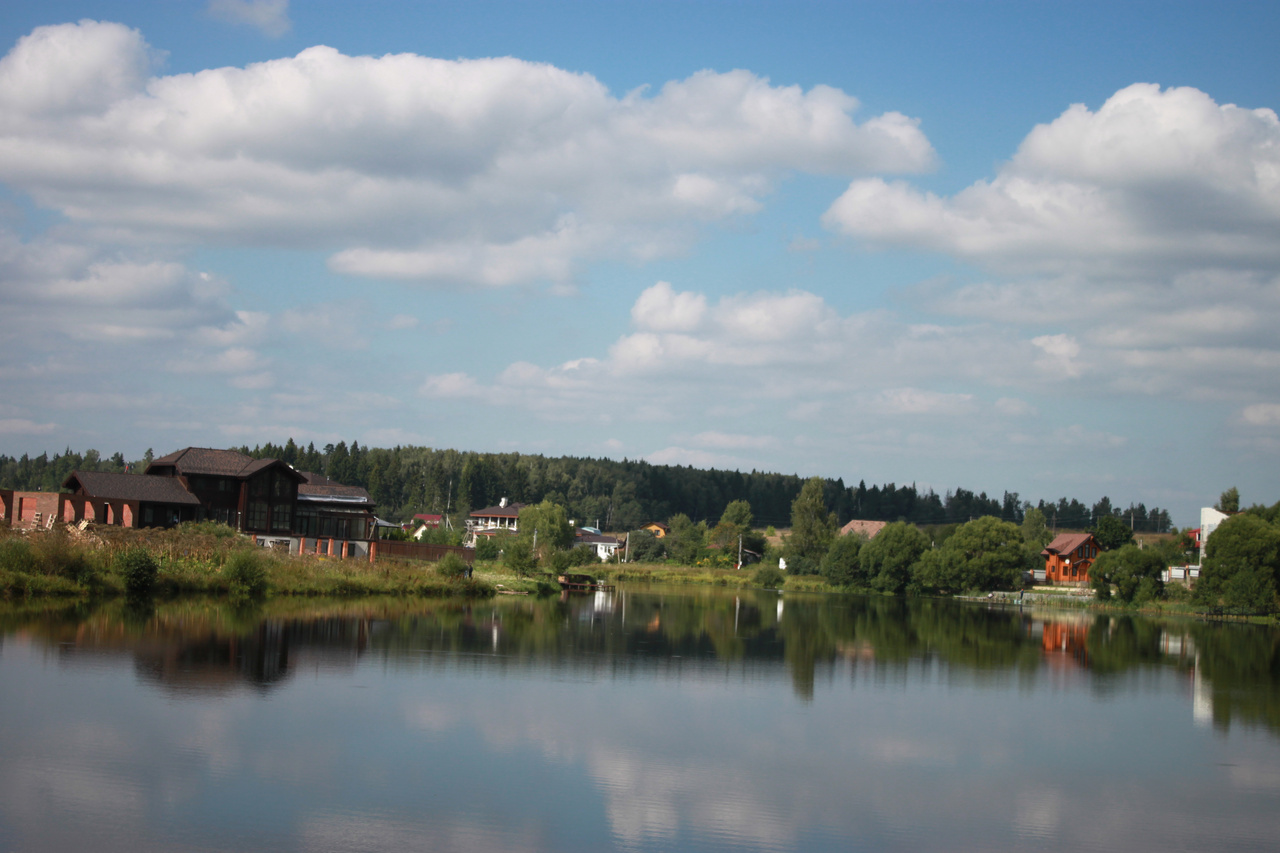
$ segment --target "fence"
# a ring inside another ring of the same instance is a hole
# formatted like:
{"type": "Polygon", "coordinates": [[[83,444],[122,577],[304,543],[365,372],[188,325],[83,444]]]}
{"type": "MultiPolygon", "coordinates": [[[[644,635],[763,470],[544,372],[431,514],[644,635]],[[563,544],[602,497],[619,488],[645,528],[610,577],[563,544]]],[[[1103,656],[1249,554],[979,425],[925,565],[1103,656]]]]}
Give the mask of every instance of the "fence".
{"type": "Polygon", "coordinates": [[[388,559],[406,559],[433,562],[440,560],[448,553],[455,553],[470,565],[475,560],[475,549],[459,546],[427,544],[386,540],[372,543],[371,551],[373,560],[388,559]]]}

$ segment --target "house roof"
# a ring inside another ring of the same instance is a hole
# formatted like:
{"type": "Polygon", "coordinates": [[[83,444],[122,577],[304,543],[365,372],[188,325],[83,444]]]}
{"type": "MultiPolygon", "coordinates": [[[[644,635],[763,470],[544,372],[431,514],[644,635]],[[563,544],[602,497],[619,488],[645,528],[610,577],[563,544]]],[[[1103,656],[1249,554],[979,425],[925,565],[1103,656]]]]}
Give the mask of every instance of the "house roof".
{"type": "Polygon", "coordinates": [[[207,448],[188,447],[153,460],[144,473],[150,474],[154,468],[173,468],[182,475],[207,475],[246,478],[268,467],[279,466],[298,478],[302,476],[286,463],[274,458],[255,459],[238,451],[207,448]]]}
{"type": "Polygon", "coordinates": [[[63,487],[81,492],[90,497],[104,499],[131,500],[180,505],[200,505],[199,499],[186,490],[180,482],[174,478],[121,473],[73,471],[63,483],[63,487]]]}
{"type": "Polygon", "coordinates": [[[584,544],[610,544],[620,546],[621,542],[618,538],[598,533],[585,532],[580,530],[575,536],[576,542],[584,544]]]}
{"type": "Polygon", "coordinates": [[[470,517],[491,517],[518,518],[519,511],[527,505],[525,503],[509,503],[505,506],[493,506],[471,512],[470,517]]]}
{"type": "Polygon", "coordinates": [[[1064,533],[1055,537],[1041,553],[1041,556],[1047,556],[1051,554],[1063,554],[1071,552],[1087,542],[1093,541],[1094,537],[1089,533],[1064,533]]]}
{"type": "Polygon", "coordinates": [[[322,475],[311,472],[298,472],[303,479],[298,488],[298,500],[310,502],[326,502],[350,504],[365,504],[371,507],[373,503],[370,494],[363,487],[343,485],[322,475]]]}
{"type": "Polygon", "coordinates": [[[644,528],[656,527],[666,532],[670,532],[670,528],[666,523],[656,522],[650,522],[644,525],[644,528]]]}
{"type": "Polygon", "coordinates": [[[426,514],[421,513],[413,515],[413,518],[426,522],[438,522],[442,520],[443,516],[439,514],[426,514]]]}
{"type": "Polygon", "coordinates": [[[881,521],[859,520],[855,519],[850,521],[840,529],[840,535],[862,535],[869,539],[874,537],[877,534],[886,526],[888,522],[881,521]]]}

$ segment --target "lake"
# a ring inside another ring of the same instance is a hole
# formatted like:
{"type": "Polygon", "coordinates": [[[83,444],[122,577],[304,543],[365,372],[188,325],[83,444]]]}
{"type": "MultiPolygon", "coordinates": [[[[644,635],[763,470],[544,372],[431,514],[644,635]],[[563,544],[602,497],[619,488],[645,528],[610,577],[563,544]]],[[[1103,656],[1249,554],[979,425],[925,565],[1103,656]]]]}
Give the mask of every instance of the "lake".
{"type": "Polygon", "coordinates": [[[275,600],[258,608],[189,599],[143,606],[0,605],[0,850],[541,851],[1088,850],[1092,851],[1275,850],[1280,838],[1280,632],[1267,628],[931,601],[712,589],[633,589],[544,599],[510,596],[480,602],[275,600]]]}

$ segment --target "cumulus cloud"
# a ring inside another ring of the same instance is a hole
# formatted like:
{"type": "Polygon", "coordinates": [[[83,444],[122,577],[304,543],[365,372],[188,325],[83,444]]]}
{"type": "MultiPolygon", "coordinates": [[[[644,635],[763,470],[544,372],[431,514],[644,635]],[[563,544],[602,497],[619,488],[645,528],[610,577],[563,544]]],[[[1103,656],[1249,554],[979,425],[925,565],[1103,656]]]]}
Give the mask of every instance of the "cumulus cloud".
{"type": "Polygon", "coordinates": [[[288,32],[292,25],[288,15],[288,0],[209,0],[207,9],[209,14],[215,18],[233,23],[249,25],[272,37],[278,37],[288,32]]]}
{"type": "MultiPolygon", "coordinates": [[[[86,21],[37,29],[0,61],[0,178],[99,238],[123,241],[207,242],[325,249],[334,270],[351,275],[498,286],[535,281],[567,282],[584,261],[604,257],[646,260],[684,248],[703,225],[754,212],[777,181],[789,171],[844,175],[918,171],[932,167],[933,150],[914,119],[892,112],[855,122],[856,99],[832,87],[777,86],[747,71],[709,72],[616,97],[592,76],[513,58],[444,60],[408,54],[356,58],[319,45],[292,57],[240,67],[147,78],[150,51],[140,34],[121,25],[86,21]]],[[[257,20],[283,20],[284,4],[222,3],[210,8],[257,20]]]]}
{"type": "Polygon", "coordinates": [[[979,181],[949,199],[917,190],[904,182],[872,178],[854,181],[823,217],[827,227],[873,245],[906,246],[940,251],[1000,269],[1026,272],[1069,269],[1090,273],[1214,266],[1229,268],[1280,266],[1280,245],[1273,238],[1280,225],[1280,121],[1273,110],[1220,105],[1197,89],[1135,84],[1116,93],[1095,112],[1077,103],[1050,124],[1037,126],[992,181],[979,181]]]}

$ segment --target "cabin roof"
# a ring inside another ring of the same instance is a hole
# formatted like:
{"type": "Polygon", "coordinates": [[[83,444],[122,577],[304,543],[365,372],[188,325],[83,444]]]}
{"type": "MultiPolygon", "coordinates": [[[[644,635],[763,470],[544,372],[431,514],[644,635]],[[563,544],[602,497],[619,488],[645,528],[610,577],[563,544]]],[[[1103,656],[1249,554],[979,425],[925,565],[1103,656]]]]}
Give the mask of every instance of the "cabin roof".
{"type": "Polygon", "coordinates": [[[199,499],[186,490],[176,478],[108,472],[73,471],[63,483],[63,487],[77,491],[94,498],[139,501],[183,505],[200,505],[199,499]]]}
{"type": "Polygon", "coordinates": [[[1052,554],[1064,554],[1075,550],[1086,543],[1095,540],[1091,533],[1066,533],[1057,535],[1041,553],[1042,557],[1052,554]]]}

